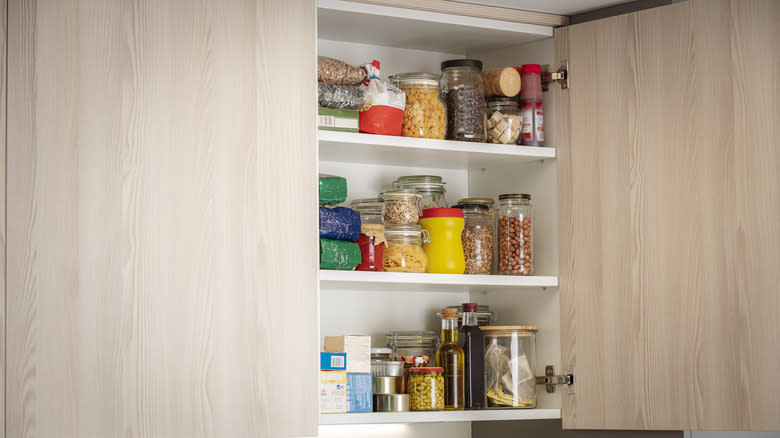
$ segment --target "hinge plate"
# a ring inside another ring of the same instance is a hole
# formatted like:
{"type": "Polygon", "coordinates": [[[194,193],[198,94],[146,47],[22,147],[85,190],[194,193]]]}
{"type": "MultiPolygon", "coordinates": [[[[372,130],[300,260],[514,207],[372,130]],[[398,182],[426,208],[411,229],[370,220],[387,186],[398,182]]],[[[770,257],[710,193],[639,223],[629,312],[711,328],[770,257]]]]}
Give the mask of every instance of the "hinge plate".
{"type": "Polygon", "coordinates": [[[554,393],[557,385],[566,385],[569,394],[575,394],[576,390],[574,376],[574,368],[573,364],[568,367],[568,374],[556,375],[552,365],[547,365],[545,368],[545,376],[536,376],[536,383],[539,385],[546,385],[546,393],[554,393]]]}
{"type": "Polygon", "coordinates": [[[568,88],[568,61],[562,61],[559,69],[555,72],[550,72],[550,68],[549,64],[542,65],[542,88],[543,92],[549,91],[550,83],[553,82],[558,82],[563,90],[568,88]]]}

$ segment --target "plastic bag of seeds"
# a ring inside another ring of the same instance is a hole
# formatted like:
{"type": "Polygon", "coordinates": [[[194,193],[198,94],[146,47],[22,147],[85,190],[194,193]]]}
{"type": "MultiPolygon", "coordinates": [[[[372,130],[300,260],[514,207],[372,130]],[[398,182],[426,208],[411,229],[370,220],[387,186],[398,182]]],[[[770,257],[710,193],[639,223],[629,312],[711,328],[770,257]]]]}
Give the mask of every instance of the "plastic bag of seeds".
{"type": "Polygon", "coordinates": [[[368,74],[365,68],[361,66],[359,67],[353,66],[339,60],[327,57],[320,56],[318,59],[318,81],[336,85],[356,85],[361,83],[368,79],[368,74]]]}
{"type": "Polygon", "coordinates": [[[370,103],[365,94],[365,87],[358,85],[334,85],[323,82],[318,82],[318,103],[320,107],[336,109],[359,110],[365,110],[370,107],[370,103]]]}

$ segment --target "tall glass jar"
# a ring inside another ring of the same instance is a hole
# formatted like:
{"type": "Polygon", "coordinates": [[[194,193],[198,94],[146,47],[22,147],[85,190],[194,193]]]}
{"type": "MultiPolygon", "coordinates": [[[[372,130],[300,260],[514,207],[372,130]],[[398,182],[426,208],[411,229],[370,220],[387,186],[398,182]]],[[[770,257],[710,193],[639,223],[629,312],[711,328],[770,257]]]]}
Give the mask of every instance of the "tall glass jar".
{"type": "Polygon", "coordinates": [[[486,112],[483,81],[481,73],[482,69],[482,62],[474,59],[456,59],[442,62],[441,88],[447,107],[447,139],[452,140],[479,142],[485,142],[486,134],[485,128],[486,112]]]}
{"type": "Polygon", "coordinates": [[[536,366],[535,355],[537,326],[489,326],[480,328],[484,334],[485,348],[485,358],[484,363],[486,379],[485,391],[488,408],[534,408],[536,404],[536,366]]]}
{"type": "Polygon", "coordinates": [[[422,246],[424,241],[428,241],[427,233],[418,226],[414,224],[408,225],[395,225],[386,227],[385,232],[387,246],[384,252],[384,270],[391,272],[425,272],[427,265],[427,258],[422,246]]]}
{"type": "Polygon", "coordinates": [[[533,273],[533,246],[532,223],[532,207],[530,203],[531,198],[530,194],[503,194],[499,196],[498,221],[498,239],[499,251],[498,270],[499,274],[512,275],[529,275],[533,273]]]}
{"type": "Polygon", "coordinates": [[[488,142],[500,144],[517,144],[520,134],[522,126],[522,118],[519,105],[513,98],[499,97],[490,99],[487,104],[487,118],[486,125],[488,142]]]}
{"type": "Polygon", "coordinates": [[[465,274],[479,274],[486,275],[492,273],[493,259],[493,224],[486,205],[473,203],[457,204],[454,208],[459,208],[463,211],[465,222],[464,229],[461,236],[464,253],[465,263],[465,274]]]}
{"type": "Polygon", "coordinates": [[[384,271],[384,248],[386,240],[384,223],[383,218],[384,204],[382,200],[377,198],[372,198],[368,199],[360,199],[352,201],[350,207],[357,211],[360,215],[361,223],[361,234],[357,241],[361,251],[361,264],[356,267],[356,270],[363,271],[384,271]]]}
{"type": "Polygon", "coordinates": [[[444,139],[446,123],[445,106],[440,93],[439,74],[418,72],[416,73],[404,73],[391,77],[391,81],[406,94],[406,103],[402,125],[402,136],[423,138],[444,139]]]}
{"type": "Polygon", "coordinates": [[[420,203],[422,196],[411,189],[391,189],[380,194],[380,198],[384,204],[384,211],[383,216],[386,225],[395,225],[416,224],[422,212],[420,203]]]}
{"type": "Polygon", "coordinates": [[[478,204],[485,205],[488,209],[488,215],[489,215],[493,232],[493,268],[491,273],[497,273],[498,250],[497,227],[495,209],[495,200],[492,198],[476,198],[463,198],[458,200],[458,204],[478,204]]]}
{"type": "Polygon", "coordinates": [[[448,208],[445,196],[446,192],[444,185],[446,184],[443,180],[441,176],[427,175],[409,175],[400,177],[398,180],[399,187],[405,190],[411,190],[421,195],[421,204],[423,209],[434,208],[448,208]]]}

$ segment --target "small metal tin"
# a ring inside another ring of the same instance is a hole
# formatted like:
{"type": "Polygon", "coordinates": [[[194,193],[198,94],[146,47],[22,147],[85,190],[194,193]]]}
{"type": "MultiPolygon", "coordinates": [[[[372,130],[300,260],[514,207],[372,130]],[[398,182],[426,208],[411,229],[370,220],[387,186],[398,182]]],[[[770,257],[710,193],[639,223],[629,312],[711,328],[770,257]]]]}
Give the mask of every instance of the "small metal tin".
{"type": "Polygon", "coordinates": [[[375,412],[404,412],[409,411],[409,394],[378,394],[374,396],[374,408],[375,412]]]}
{"type": "Polygon", "coordinates": [[[389,394],[395,394],[397,393],[396,389],[398,384],[398,377],[390,376],[373,376],[373,394],[377,395],[378,394],[382,395],[389,394]]]}

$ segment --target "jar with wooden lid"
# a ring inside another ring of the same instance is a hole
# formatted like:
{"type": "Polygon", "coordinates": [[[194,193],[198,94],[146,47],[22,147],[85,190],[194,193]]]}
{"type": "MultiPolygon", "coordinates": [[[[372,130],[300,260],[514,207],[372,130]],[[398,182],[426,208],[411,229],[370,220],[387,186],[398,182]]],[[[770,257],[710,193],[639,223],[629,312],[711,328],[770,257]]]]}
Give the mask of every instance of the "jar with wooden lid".
{"type": "Polygon", "coordinates": [[[393,83],[406,94],[406,103],[402,125],[402,136],[422,138],[444,139],[446,127],[446,111],[439,84],[440,75],[433,73],[416,72],[395,75],[390,78],[393,83]]]}
{"type": "Polygon", "coordinates": [[[488,408],[536,408],[536,363],[535,358],[536,334],[539,328],[535,326],[487,326],[481,327],[485,342],[485,357],[484,364],[486,379],[485,390],[488,408]]]}

